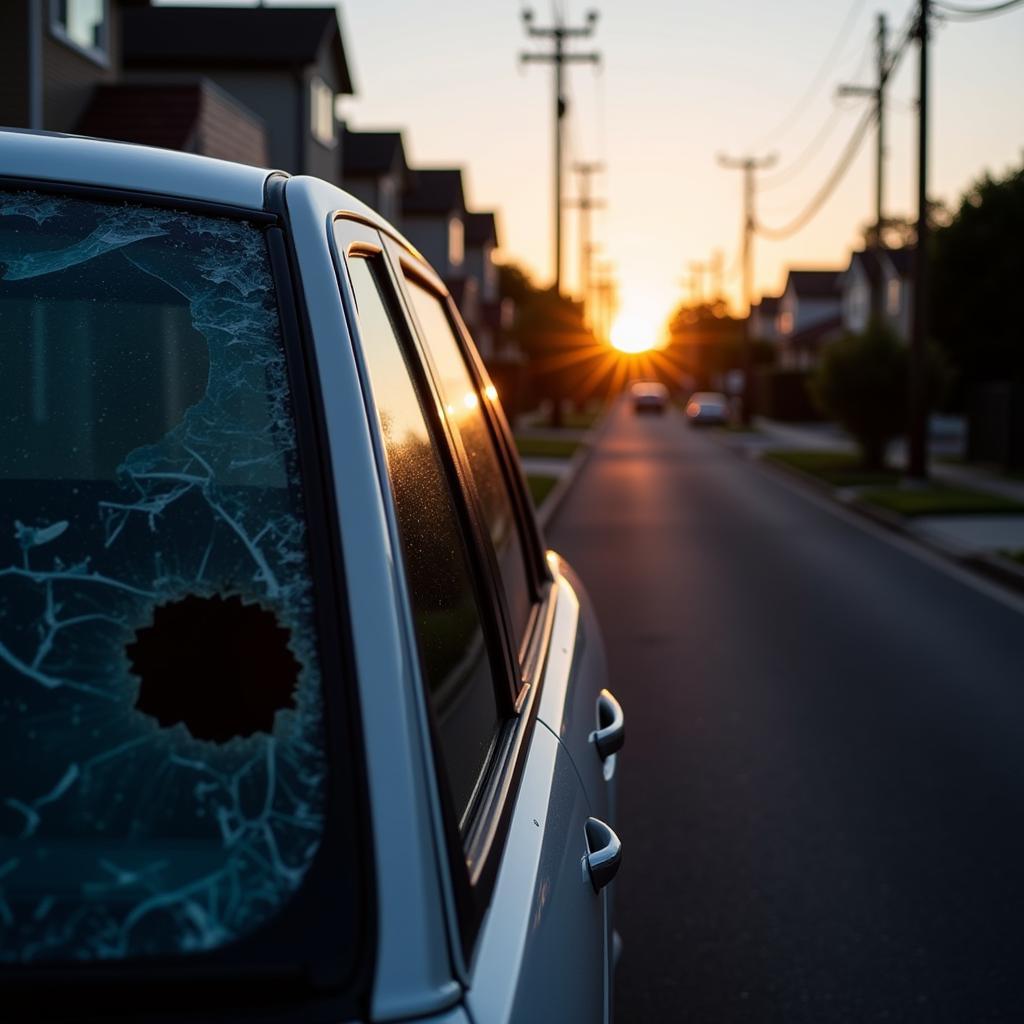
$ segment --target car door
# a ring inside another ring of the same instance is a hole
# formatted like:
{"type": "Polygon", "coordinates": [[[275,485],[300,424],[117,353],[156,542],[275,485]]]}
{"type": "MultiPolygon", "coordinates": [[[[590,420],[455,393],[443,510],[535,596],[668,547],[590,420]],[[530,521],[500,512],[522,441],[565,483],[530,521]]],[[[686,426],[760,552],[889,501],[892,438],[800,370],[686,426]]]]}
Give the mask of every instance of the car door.
{"type": "Polygon", "coordinates": [[[340,282],[350,301],[353,334],[363,369],[368,412],[381,434],[382,469],[402,563],[410,640],[419,653],[424,720],[433,756],[438,825],[445,850],[453,971],[466,989],[470,1010],[479,1020],[606,1020],[608,987],[604,903],[587,869],[589,801],[568,754],[551,730],[536,719],[542,680],[569,671],[571,660],[552,658],[551,645],[557,629],[574,630],[577,610],[571,588],[552,578],[510,482],[510,465],[495,438],[491,416],[476,416],[492,397],[473,376],[460,380],[458,396],[450,393],[453,365],[442,370],[425,346],[425,333],[399,277],[411,271],[445,315],[443,285],[396,242],[363,223],[341,217],[333,227],[340,282]]]}

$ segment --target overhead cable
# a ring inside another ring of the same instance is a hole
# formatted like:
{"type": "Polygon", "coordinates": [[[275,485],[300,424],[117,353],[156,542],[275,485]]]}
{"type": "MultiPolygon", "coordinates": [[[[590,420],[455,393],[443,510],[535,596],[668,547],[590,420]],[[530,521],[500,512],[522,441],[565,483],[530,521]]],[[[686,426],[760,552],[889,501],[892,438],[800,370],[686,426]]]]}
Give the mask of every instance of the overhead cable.
{"type": "Polygon", "coordinates": [[[772,131],[768,133],[752,148],[757,151],[768,148],[770,143],[786,134],[804,112],[808,104],[818,93],[825,77],[832,71],[841,46],[848,37],[854,22],[864,6],[864,0],[854,0],[836,38],[810,84],[790,111],[772,131]]]}
{"type": "Polygon", "coordinates": [[[785,225],[777,228],[755,223],[755,233],[772,240],[781,240],[796,234],[808,224],[831,196],[852,164],[872,124],[876,118],[875,108],[868,108],[849,140],[840,159],[827,180],[800,214],[785,225]]]}

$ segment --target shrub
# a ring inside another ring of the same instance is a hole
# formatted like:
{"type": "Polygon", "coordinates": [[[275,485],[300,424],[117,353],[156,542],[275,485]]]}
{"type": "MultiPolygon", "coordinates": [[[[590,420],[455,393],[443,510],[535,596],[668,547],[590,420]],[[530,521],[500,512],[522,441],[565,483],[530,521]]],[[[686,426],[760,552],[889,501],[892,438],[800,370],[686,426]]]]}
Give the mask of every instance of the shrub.
{"type": "Polygon", "coordinates": [[[890,441],[904,431],[907,417],[908,387],[908,352],[897,336],[885,326],[873,323],[861,334],[850,334],[826,348],[811,385],[813,395],[825,413],[839,422],[856,440],[861,452],[865,469],[880,469],[884,464],[886,450],[890,441]]]}

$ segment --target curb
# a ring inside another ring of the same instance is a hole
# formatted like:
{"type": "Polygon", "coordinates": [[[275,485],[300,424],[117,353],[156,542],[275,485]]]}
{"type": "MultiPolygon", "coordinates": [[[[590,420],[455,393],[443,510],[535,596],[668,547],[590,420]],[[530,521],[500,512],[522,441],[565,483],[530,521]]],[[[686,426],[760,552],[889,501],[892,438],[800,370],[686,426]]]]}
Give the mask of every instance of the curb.
{"type": "Polygon", "coordinates": [[[939,543],[908,528],[911,520],[885,509],[878,508],[856,498],[845,501],[838,497],[834,487],[802,471],[774,461],[757,457],[752,460],[779,476],[826,496],[838,506],[849,510],[902,537],[916,545],[965,569],[993,580],[1018,593],[1024,593],[1024,567],[1001,555],[971,552],[939,543]]]}
{"type": "Polygon", "coordinates": [[[573,455],[565,472],[535,512],[537,522],[543,532],[548,528],[580,473],[609,426],[613,415],[619,404],[615,402],[605,411],[589,432],[579,448],[573,455]]]}

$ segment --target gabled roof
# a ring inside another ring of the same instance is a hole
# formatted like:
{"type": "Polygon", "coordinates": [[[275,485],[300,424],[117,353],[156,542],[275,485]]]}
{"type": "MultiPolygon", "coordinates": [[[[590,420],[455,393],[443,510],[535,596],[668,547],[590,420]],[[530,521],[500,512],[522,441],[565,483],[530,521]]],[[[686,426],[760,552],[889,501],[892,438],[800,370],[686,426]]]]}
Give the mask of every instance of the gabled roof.
{"type": "Polygon", "coordinates": [[[343,172],[345,176],[373,177],[385,174],[398,167],[404,170],[408,169],[401,132],[395,131],[352,131],[346,128],[343,137],[343,172]]]}
{"type": "Polygon", "coordinates": [[[351,95],[353,87],[336,10],[332,7],[245,7],[217,7],[166,7],[125,9],[122,14],[123,61],[125,68],[184,67],[199,69],[218,67],[298,67],[313,63],[327,45],[336,70],[338,92],[351,95]]]}
{"type": "Polygon", "coordinates": [[[465,218],[465,238],[467,246],[476,247],[481,247],[489,243],[495,246],[499,245],[495,212],[468,212],[465,218]]]}
{"type": "Polygon", "coordinates": [[[855,265],[860,267],[866,276],[871,286],[877,285],[881,278],[881,262],[878,250],[870,248],[853,252],[851,256],[850,265],[846,273],[853,269],[855,265]]]}
{"type": "Polygon", "coordinates": [[[784,291],[789,291],[791,287],[799,297],[808,298],[838,298],[840,277],[843,271],[835,270],[827,270],[791,269],[788,273],[787,282],[784,291]]]}
{"type": "Polygon", "coordinates": [[[465,205],[461,169],[416,169],[412,173],[403,197],[403,215],[445,215],[455,212],[464,213],[465,205]]]}
{"type": "Polygon", "coordinates": [[[905,247],[900,249],[888,249],[884,251],[884,255],[900,277],[909,277],[912,272],[915,251],[915,247],[905,247]]]}
{"type": "Polygon", "coordinates": [[[763,296],[758,303],[755,303],[754,308],[757,309],[760,315],[771,317],[777,315],[781,296],[763,296]]]}

